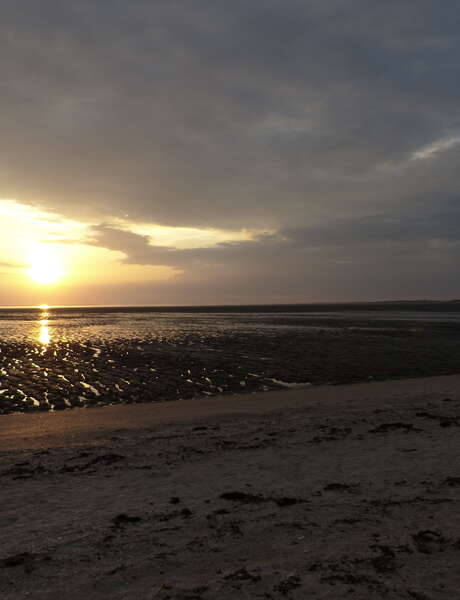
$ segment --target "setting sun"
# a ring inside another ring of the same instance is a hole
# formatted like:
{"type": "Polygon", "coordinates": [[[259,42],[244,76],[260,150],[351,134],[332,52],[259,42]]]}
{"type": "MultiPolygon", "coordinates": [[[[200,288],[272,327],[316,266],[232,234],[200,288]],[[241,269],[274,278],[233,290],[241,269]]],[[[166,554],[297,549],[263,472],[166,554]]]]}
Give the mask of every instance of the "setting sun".
{"type": "Polygon", "coordinates": [[[35,282],[42,285],[46,285],[55,283],[62,278],[63,272],[58,257],[49,250],[47,249],[41,248],[35,252],[31,260],[28,272],[29,277],[35,282]]]}

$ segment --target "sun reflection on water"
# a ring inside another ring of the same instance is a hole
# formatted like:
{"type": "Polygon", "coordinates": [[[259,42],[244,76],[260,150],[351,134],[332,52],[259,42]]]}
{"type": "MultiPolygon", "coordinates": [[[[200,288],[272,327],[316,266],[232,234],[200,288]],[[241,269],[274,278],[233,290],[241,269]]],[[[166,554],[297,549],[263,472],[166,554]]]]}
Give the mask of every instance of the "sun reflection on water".
{"type": "Polygon", "coordinates": [[[38,323],[40,327],[38,337],[38,341],[43,345],[48,345],[51,340],[50,332],[48,324],[49,324],[49,314],[46,310],[39,316],[41,317],[38,323]]]}

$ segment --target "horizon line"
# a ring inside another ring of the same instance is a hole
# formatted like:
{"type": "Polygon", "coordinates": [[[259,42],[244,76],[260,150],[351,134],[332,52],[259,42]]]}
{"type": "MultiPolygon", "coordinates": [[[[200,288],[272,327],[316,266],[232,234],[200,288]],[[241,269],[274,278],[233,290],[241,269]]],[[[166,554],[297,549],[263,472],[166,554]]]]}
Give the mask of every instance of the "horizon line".
{"type": "Polygon", "coordinates": [[[154,309],[163,308],[186,308],[190,309],[195,308],[220,308],[243,307],[277,307],[315,306],[358,305],[381,304],[439,303],[453,303],[460,302],[460,298],[442,299],[435,299],[425,298],[423,299],[408,299],[360,300],[338,301],[317,301],[295,302],[276,302],[246,303],[193,304],[63,304],[49,305],[44,303],[39,305],[32,304],[0,305],[0,310],[11,309],[29,309],[44,310],[55,309],[96,308],[150,308],[154,309]]]}

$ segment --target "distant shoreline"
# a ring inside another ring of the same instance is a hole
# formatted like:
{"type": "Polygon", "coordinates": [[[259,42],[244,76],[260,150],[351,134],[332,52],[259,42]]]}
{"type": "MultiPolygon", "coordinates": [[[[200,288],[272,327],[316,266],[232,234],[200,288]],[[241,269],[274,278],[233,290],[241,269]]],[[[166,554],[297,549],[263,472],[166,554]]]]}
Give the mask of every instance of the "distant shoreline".
{"type": "MultiPolygon", "coordinates": [[[[285,313],[308,312],[367,311],[371,312],[376,311],[443,311],[460,312],[460,299],[453,299],[449,300],[392,300],[365,302],[300,303],[290,304],[244,304],[198,305],[69,305],[50,306],[45,309],[60,312],[77,312],[84,311],[89,313],[108,312],[144,312],[175,313],[179,312],[192,313],[201,313],[205,312],[218,313],[268,313],[281,312],[285,313]]],[[[22,306],[0,306],[0,312],[15,312],[44,311],[43,306],[22,306]]]]}

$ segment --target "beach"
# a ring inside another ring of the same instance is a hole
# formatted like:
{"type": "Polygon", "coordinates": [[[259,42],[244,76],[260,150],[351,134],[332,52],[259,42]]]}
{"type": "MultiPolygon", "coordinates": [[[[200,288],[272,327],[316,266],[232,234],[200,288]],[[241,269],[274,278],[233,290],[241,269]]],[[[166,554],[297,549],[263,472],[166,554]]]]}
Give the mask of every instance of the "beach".
{"type": "Polygon", "coordinates": [[[20,412],[61,411],[76,407],[158,402],[294,388],[309,385],[334,384],[455,374],[460,363],[460,304],[447,302],[423,305],[398,306],[383,303],[374,305],[374,309],[336,310],[324,304],[322,313],[313,311],[308,307],[265,307],[274,312],[257,312],[261,307],[233,307],[231,312],[218,307],[207,307],[205,313],[195,309],[162,312],[154,308],[64,308],[0,310],[0,415],[20,412]]]}
{"type": "Polygon", "coordinates": [[[460,149],[459,92],[460,2],[253,1],[0,1],[1,76],[0,211],[0,600],[460,600],[460,203],[458,198],[460,149]]]}
{"type": "Polygon", "coordinates": [[[459,467],[460,375],[364,383],[129,406],[115,406],[46,413],[1,416],[1,515],[0,596],[6,600],[29,598],[40,600],[98,598],[157,600],[266,598],[402,598],[428,600],[455,598],[460,586],[460,472],[459,467]]]}

